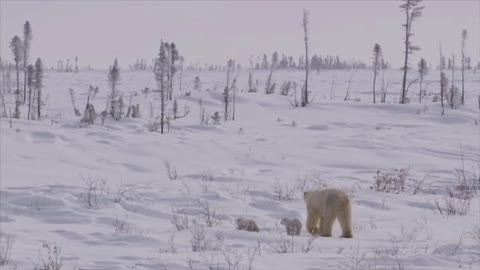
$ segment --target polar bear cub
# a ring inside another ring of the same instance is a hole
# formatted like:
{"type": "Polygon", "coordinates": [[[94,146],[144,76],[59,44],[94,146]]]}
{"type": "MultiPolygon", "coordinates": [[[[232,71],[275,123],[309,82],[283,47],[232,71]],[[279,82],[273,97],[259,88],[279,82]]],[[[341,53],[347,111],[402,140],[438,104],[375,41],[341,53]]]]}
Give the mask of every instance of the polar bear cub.
{"type": "Polygon", "coordinates": [[[245,230],[250,232],[255,231],[255,232],[259,232],[259,228],[254,220],[250,219],[242,218],[238,218],[236,221],[238,231],[239,230],[245,230]]]}
{"type": "Polygon", "coordinates": [[[342,230],[342,237],[349,238],[353,237],[352,229],[351,204],[347,193],[339,189],[330,188],[328,189],[315,190],[304,192],[304,200],[306,204],[307,214],[306,228],[309,233],[313,235],[317,235],[329,237],[332,233],[332,226],[337,218],[339,222],[342,230]]]}
{"type": "Polygon", "coordinates": [[[280,224],[284,225],[286,229],[287,235],[300,235],[302,224],[300,220],[296,218],[292,219],[284,218],[282,218],[280,224]]]}

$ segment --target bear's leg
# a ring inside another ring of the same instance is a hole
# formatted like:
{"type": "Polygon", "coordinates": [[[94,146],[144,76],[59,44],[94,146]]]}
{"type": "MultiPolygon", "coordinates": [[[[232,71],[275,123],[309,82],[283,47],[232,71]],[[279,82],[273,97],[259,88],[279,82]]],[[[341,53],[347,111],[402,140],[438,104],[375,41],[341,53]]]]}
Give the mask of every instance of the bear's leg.
{"type": "Polygon", "coordinates": [[[307,210],[307,218],[306,227],[308,232],[313,235],[317,235],[319,232],[319,227],[318,229],[320,219],[319,214],[312,210],[307,210]]]}
{"type": "Polygon", "coordinates": [[[321,235],[323,231],[325,226],[324,227],[324,222],[325,218],[320,216],[319,221],[319,229],[318,234],[321,235]]]}
{"type": "Polygon", "coordinates": [[[347,238],[353,238],[353,235],[351,225],[351,215],[350,208],[348,208],[339,213],[338,219],[342,230],[342,237],[347,238]]]}
{"type": "Polygon", "coordinates": [[[336,215],[332,214],[325,216],[322,220],[322,224],[321,226],[322,230],[320,231],[320,235],[326,237],[330,237],[332,234],[332,229],[334,222],[336,218],[336,215]]]}

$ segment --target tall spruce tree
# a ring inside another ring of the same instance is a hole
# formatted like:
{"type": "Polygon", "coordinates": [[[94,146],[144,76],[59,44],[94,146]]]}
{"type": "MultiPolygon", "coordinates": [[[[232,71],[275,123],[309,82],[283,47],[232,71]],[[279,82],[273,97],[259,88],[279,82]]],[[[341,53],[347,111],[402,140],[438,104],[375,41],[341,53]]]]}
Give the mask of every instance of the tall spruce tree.
{"type": "Polygon", "coordinates": [[[373,65],[374,74],[373,87],[373,102],[375,105],[376,101],[376,93],[375,88],[376,84],[376,80],[378,73],[379,69],[381,69],[381,65],[382,51],[381,47],[377,42],[374,46],[373,55],[374,60],[373,65]]]}
{"type": "Polygon", "coordinates": [[[407,73],[409,65],[409,56],[415,51],[421,50],[418,46],[413,45],[411,39],[413,35],[412,30],[412,25],[416,18],[422,17],[422,11],[424,7],[418,5],[424,0],[401,0],[404,2],[400,7],[405,13],[405,23],[401,25],[405,28],[404,53],[403,75],[402,86],[402,90],[400,98],[400,104],[404,104],[408,102],[406,97],[407,91],[407,73]]]}
{"type": "Polygon", "coordinates": [[[24,28],[23,32],[24,36],[23,43],[23,60],[24,66],[23,64],[24,72],[24,104],[26,101],[27,79],[27,69],[29,53],[31,45],[32,35],[32,30],[29,21],[25,21],[24,28]]]}

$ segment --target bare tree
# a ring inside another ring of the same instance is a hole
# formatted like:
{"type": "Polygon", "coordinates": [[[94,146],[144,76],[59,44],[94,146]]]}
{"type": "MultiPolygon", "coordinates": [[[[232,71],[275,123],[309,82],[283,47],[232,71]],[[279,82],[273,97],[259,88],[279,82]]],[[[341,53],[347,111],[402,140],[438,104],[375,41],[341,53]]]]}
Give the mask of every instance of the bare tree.
{"type": "Polygon", "coordinates": [[[452,71],[452,77],[450,90],[449,101],[448,101],[451,108],[453,109],[454,107],[454,100],[457,88],[456,90],[456,88],[454,83],[455,79],[455,56],[452,51],[452,67],[451,65],[452,71]]]}
{"type": "Polygon", "coordinates": [[[10,43],[10,47],[14,56],[15,65],[16,71],[16,75],[17,87],[15,92],[17,96],[17,103],[20,102],[20,85],[19,78],[20,64],[22,60],[23,44],[21,40],[18,36],[14,36],[11,41],[10,43]]]}
{"type": "Polygon", "coordinates": [[[24,25],[24,29],[23,52],[24,74],[24,103],[26,102],[26,98],[27,80],[27,70],[28,60],[30,45],[32,38],[32,30],[29,21],[26,21],[24,25]]]}
{"type": "Polygon", "coordinates": [[[269,77],[268,75],[265,91],[266,94],[273,94],[274,92],[274,87],[272,83],[272,78],[273,72],[276,67],[278,63],[278,53],[276,52],[274,52],[272,56],[271,67],[269,77]]]}
{"type": "Polygon", "coordinates": [[[181,94],[182,88],[183,71],[184,67],[184,58],[183,56],[179,56],[180,73],[179,84],[179,91],[181,94]]]}
{"type": "Polygon", "coordinates": [[[36,93],[37,99],[37,116],[39,120],[41,117],[41,96],[43,84],[43,77],[44,69],[43,64],[40,58],[37,58],[35,65],[34,83],[34,87],[37,94],[36,93]]]}
{"type": "Polygon", "coordinates": [[[448,79],[443,71],[442,71],[440,75],[441,75],[440,84],[441,88],[440,89],[440,95],[442,110],[442,116],[444,113],[444,96],[446,93],[448,83],[448,79]]]}
{"type": "Polygon", "coordinates": [[[193,87],[195,91],[201,91],[202,85],[202,83],[199,77],[200,76],[196,76],[194,80],[194,87],[193,87]]]}
{"type": "Polygon", "coordinates": [[[32,89],[34,77],[34,73],[35,71],[33,66],[32,65],[28,65],[26,74],[27,76],[27,84],[29,89],[29,93],[28,106],[27,120],[30,120],[32,96],[32,89]]]}
{"type": "Polygon", "coordinates": [[[378,70],[381,69],[380,61],[382,57],[382,51],[381,47],[377,42],[374,46],[374,57],[373,68],[374,72],[373,89],[373,102],[375,105],[376,101],[376,91],[375,93],[376,79],[378,74],[378,70]]]}
{"type": "Polygon", "coordinates": [[[406,95],[407,91],[407,84],[406,86],[407,78],[407,72],[409,64],[409,55],[415,51],[421,50],[418,46],[413,45],[411,41],[413,34],[411,30],[413,21],[417,18],[422,17],[422,11],[424,7],[418,5],[424,0],[401,0],[405,3],[399,7],[405,11],[406,19],[405,23],[401,26],[405,27],[405,38],[404,45],[405,43],[404,55],[405,55],[403,68],[404,74],[403,73],[402,89],[400,101],[400,104],[404,104],[407,103],[406,95]]]}
{"type": "Polygon", "coordinates": [[[309,102],[308,95],[308,86],[309,66],[308,45],[308,23],[309,25],[308,11],[304,9],[303,12],[303,16],[302,23],[304,32],[305,52],[305,57],[306,61],[305,68],[305,83],[302,94],[302,100],[301,104],[303,108],[304,107],[307,106],[309,102]]]}
{"type": "Polygon", "coordinates": [[[226,121],[228,120],[228,116],[230,103],[230,73],[233,68],[234,64],[234,61],[231,59],[229,59],[227,63],[227,84],[224,90],[224,121],[226,121]]]}
{"type": "Polygon", "coordinates": [[[467,36],[467,31],[465,28],[462,32],[462,91],[461,100],[461,104],[464,105],[464,78],[465,60],[465,52],[464,54],[466,42],[467,36]]]}
{"type": "Polygon", "coordinates": [[[77,73],[78,73],[79,70],[78,65],[78,56],[75,56],[75,67],[74,72],[77,73]]]}
{"type": "Polygon", "coordinates": [[[424,77],[427,73],[427,63],[425,59],[423,58],[422,57],[418,64],[418,71],[420,80],[419,87],[420,87],[419,92],[419,103],[423,102],[422,101],[423,92],[422,89],[422,85],[424,77]]]}
{"type": "Polygon", "coordinates": [[[235,120],[236,98],[236,93],[237,89],[236,84],[236,78],[235,78],[232,83],[231,90],[232,88],[232,118],[233,122],[235,120]]]}

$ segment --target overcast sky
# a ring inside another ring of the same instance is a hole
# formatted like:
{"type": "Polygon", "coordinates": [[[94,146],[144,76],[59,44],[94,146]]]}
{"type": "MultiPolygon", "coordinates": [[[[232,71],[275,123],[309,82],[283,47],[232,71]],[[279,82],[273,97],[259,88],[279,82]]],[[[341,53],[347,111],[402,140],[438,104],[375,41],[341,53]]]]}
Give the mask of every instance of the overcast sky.
{"type": "MultiPolygon", "coordinates": [[[[402,57],[403,30],[401,26],[405,17],[399,7],[399,1],[262,1],[54,1],[10,1],[0,0],[0,51],[2,58],[13,59],[8,44],[13,35],[22,36],[23,23],[29,19],[33,30],[32,58],[41,57],[48,66],[55,65],[59,59],[73,59],[77,54],[81,65],[89,64],[101,68],[108,67],[117,56],[121,66],[128,67],[139,56],[153,58],[158,52],[160,40],[174,41],[187,62],[196,61],[214,63],[225,63],[229,57],[247,66],[251,56],[276,51],[297,57],[303,53],[303,34],[301,26],[302,9],[306,8],[310,13],[311,52],[323,55],[332,54],[348,59],[356,58],[369,63],[374,44],[378,42],[382,46],[385,58],[396,66],[400,65],[402,57]]],[[[455,0],[445,1],[424,1],[424,15],[413,24],[414,42],[423,49],[414,56],[415,63],[421,55],[434,65],[438,63],[440,41],[445,55],[455,53],[459,60],[462,28],[468,30],[467,53],[475,64],[480,59],[480,1],[467,1],[455,0]]]]}

